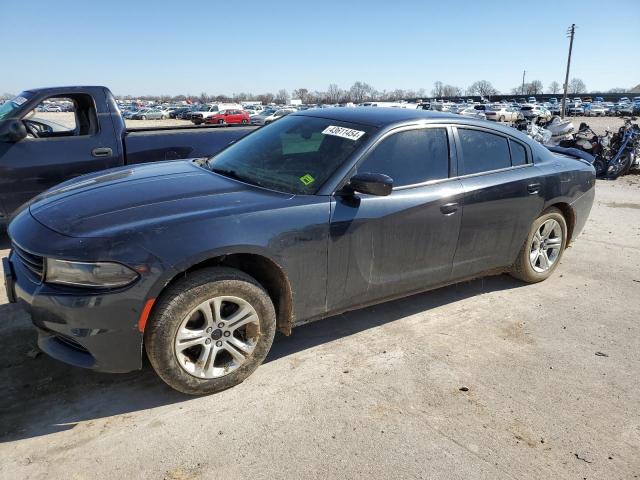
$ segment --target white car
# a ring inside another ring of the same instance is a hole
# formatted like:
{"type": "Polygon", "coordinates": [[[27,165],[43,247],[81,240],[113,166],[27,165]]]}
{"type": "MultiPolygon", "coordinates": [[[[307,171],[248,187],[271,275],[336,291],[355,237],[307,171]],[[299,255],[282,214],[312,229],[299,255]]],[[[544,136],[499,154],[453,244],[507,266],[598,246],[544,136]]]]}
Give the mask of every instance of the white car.
{"type": "Polygon", "coordinates": [[[486,119],[489,120],[503,122],[513,122],[519,119],[521,116],[519,109],[510,106],[502,105],[494,105],[485,111],[486,119]]]}
{"type": "Polygon", "coordinates": [[[284,108],[278,110],[271,115],[265,117],[264,121],[264,125],[266,125],[284,116],[288,115],[297,111],[296,109],[290,108],[284,108]]]}
{"type": "Polygon", "coordinates": [[[531,120],[540,119],[547,121],[551,119],[552,115],[550,111],[544,107],[538,105],[526,104],[521,107],[520,111],[522,115],[525,119],[531,120]]]}
{"type": "Polygon", "coordinates": [[[486,119],[486,115],[484,110],[478,109],[474,107],[468,107],[458,112],[458,114],[462,115],[462,116],[474,118],[479,119],[486,119]]]}
{"type": "Polygon", "coordinates": [[[608,112],[609,109],[604,106],[605,105],[597,104],[591,104],[587,109],[586,107],[584,114],[587,116],[605,116],[609,113],[608,112]]]}

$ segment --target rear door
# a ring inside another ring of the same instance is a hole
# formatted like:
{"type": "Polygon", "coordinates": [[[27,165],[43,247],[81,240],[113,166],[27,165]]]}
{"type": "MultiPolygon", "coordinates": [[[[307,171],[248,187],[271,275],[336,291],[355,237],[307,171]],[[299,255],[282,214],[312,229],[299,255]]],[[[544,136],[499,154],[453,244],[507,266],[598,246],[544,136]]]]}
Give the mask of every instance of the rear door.
{"type": "Polygon", "coordinates": [[[360,194],[348,195],[335,195],[332,204],[329,251],[329,281],[327,295],[327,308],[333,311],[431,287],[449,281],[461,220],[462,185],[460,181],[451,177],[455,176],[455,164],[449,164],[453,151],[449,140],[451,131],[447,126],[412,128],[393,132],[382,139],[369,151],[357,167],[358,172],[383,173],[394,179],[394,188],[391,194],[385,197],[360,194]]]}
{"type": "Polygon", "coordinates": [[[463,278],[495,268],[509,266],[515,259],[525,240],[532,222],[541,212],[544,202],[542,178],[531,160],[531,151],[526,144],[495,131],[478,127],[460,126],[454,129],[458,155],[458,169],[464,192],[463,216],[457,248],[453,264],[453,279],[463,278]]]}
{"type": "Polygon", "coordinates": [[[61,182],[74,177],[95,171],[121,165],[118,142],[112,121],[98,122],[99,116],[109,119],[110,114],[107,105],[96,105],[91,96],[86,94],[74,94],[47,99],[53,101],[71,101],[74,106],[72,112],[31,112],[22,119],[28,127],[31,135],[16,143],[0,143],[0,178],[4,185],[0,190],[0,199],[5,209],[5,215],[9,215],[18,207],[41,192],[61,182]]]}

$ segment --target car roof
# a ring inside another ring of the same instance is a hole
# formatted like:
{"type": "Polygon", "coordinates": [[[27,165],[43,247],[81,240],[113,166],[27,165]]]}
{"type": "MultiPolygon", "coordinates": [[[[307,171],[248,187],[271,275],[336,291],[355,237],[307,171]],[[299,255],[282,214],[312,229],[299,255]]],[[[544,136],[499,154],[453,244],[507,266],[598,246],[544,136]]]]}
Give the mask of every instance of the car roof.
{"type": "Polygon", "coordinates": [[[384,127],[400,123],[404,123],[417,120],[459,120],[461,116],[450,114],[419,109],[411,109],[388,107],[336,107],[328,109],[318,109],[306,110],[292,114],[294,115],[311,116],[378,127],[384,127]]]}
{"type": "Polygon", "coordinates": [[[294,116],[307,116],[347,122],[357,123],[376,127],[385,128],[415,123],[420,121],[450,123],[458,125],[476,126],[506,134],[531,144],[531,139],[513,127],[464,116],[433,111],[383,107],[335,107],[337,108],[307,110],[290,114],[294,116]]]}

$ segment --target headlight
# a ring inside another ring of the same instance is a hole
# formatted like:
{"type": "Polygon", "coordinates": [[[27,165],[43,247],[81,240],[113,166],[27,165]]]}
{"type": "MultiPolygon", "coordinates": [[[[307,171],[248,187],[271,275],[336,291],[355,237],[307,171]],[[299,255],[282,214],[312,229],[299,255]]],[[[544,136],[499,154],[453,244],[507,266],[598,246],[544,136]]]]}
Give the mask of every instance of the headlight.
{"type": "Polygon", "coordinates": [[[135,281],[138,277],[138,273],[131,269],[118,263],[108,262],[100,262],[90,263],[69,261],[46,258],[46,267],[45,282],[83,287],[112,288],[125,286],[135,281]]]}

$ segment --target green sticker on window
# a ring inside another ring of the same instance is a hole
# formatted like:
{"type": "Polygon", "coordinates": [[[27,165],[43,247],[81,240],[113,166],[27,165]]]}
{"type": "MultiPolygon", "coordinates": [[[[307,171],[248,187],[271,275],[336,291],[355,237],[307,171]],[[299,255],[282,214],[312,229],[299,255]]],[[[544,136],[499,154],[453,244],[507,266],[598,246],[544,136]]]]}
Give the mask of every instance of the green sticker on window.
{"type": "Polygon", "coordinates": [[[305,174],[304,176],[300,177],[300,181],[306,186],[307,186],[313,183],[316,180],[309,174],[305,174]]]}

